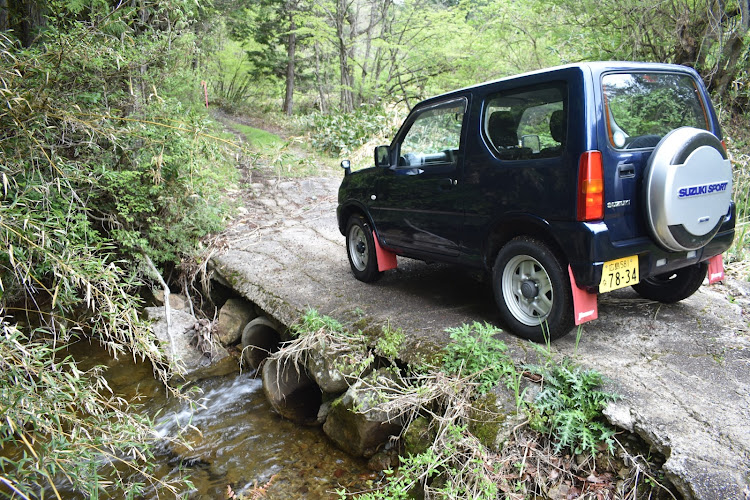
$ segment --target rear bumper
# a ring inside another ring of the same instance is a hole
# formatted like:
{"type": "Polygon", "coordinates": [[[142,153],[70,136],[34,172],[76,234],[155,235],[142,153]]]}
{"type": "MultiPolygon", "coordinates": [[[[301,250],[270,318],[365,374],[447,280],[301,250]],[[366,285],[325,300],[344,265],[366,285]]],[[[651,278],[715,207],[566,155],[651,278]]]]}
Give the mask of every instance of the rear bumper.
{"type": "Polygon", "coordinates": [[[726,251],[733,242],[735,230],[735,208],[733,203],[730,212],[714,238],[705,247],[689,252],[673,252],[665,250],[648,237],[642,237],[615,243],[611,241],[607,227],[605,222],[587,223],[572,223],[556,236],[560,245],[566,253],[577,285],[591,292],[598,292],[604,262],[634,255],[639,257],[639,272],[641,280],[701,262],[726,251]],[[587,259],[581,260],[582,255],[587,259]]]}

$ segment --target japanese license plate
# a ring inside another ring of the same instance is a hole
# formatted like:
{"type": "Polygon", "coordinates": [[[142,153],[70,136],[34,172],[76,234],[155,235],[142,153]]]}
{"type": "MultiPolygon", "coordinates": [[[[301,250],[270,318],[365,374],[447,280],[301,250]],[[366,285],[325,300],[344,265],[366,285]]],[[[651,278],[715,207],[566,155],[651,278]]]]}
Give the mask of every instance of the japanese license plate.
{"type": "Polygon", "coordinates": [[[631,256],[623,258],[605,262],[603,266],[602,275],[599,287],[599,292],[602,293],[636,284],[639,282],[639,265],[637,256],[631,256]]]}

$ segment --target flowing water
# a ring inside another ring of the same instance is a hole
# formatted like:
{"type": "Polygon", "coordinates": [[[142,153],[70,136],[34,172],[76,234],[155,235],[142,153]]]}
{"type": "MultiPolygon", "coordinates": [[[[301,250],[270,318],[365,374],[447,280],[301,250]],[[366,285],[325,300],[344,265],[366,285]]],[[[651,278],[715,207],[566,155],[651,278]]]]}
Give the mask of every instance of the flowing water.
{"type": "MultiPolygon", "coordinates": [[[[321,498],[338,498],[335,490],[345,488],[354,491],[364,488],[376,476],[366,468],[366,462],[351,457],[334,447],[319,427],[300,427],[275,415],[264,397],[261,380],[248,373],[236,374],[199,381],[195,385],[202,393],[197,399],[200,405],[192,405],[173,397],[167,398],[163,387],[154,380],[150,366],[146,363],[135,363],[127,359],[114,360],[98,346],[80,343],[70,350],[74,357],[88,366],[103,365],[108,367],[105,375],[114,392],[143,406],[138,410],[156,419],[159,435],[165,440],[157,446],[156,457],[159,464],[157,476],[161,478],[175,477],[181,467],[188,472],[195,489],[188,494],[190,498],[224,499],[229,491],[250,494],[254,488],[268,486],[264,498],[274,499],[321,498]],[[167,438],[175,435],[189,424],[185,433],[193,449],[180,449],[167,442],[167,438]]],[[[66,498],[81,498],[71,492],[66,498]]]]}

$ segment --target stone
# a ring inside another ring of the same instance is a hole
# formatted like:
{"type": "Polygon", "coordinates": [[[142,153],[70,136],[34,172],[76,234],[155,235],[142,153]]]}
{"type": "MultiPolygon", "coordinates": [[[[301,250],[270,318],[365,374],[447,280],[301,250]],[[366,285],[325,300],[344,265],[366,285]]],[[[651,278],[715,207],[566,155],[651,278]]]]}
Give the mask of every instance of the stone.
{"type": "Polygon", "coordinates": [[[369,470],[376,471],[392,470],[399,466],[399,456],[397,448],[393,447],[387,447],[383,450],[379,451],[372,456],[368,461],[367,466],[369,470]]]}
{"type": "Polygon", "coordinates": [[[603,411],[603,413],[610,423],[615,426],[626,430],[630,432],[634,432],[634,425],[633,416],[631,415],[629,407],[626,405],[613,402],[608,405],[603,411]]]}
{"type": "MultiPolygon", "coordinates": [[[[181,294],[170,293],[169,298],[170,308],[173,310],[188,310],[189,308],[188,301],[190,300],[181,294]]],[[[164,297],[164,290],[160,289],[154,289],[152,292],[154,303],[157,306],[162,306],[165,304],[164,297]]]]}
{"type": "Polygon", "coordinates": [[[357,351],[353,350],[349,352],[332,355],[322,346],[317,349],[311,349],[308,355],[306,364],[308,372],[322,390],[327,393],[334,394],[339,394],[346,391],[350,384],[349,380],[353,380],[366,374],[370,367],[363,369],[362,365],[366,363],[367,354],[364,349],[357,351]]]}
{"type": "Polygon", "coordinates": [[[171,310],[171,327],[168,334],[166,316],[164,307],[150,307],[145,309],[147,318],[153,320],[152,329],[159,340],[165,347],[165,351],[171,360],[174,347],[174,362],[183,369],[179,375],[186,380],[196,380],[229,374],[238,369],[237,363],[222,346],[213,341],[208,348],[199,349],[195,342],[195,336],[190,332],[195,332],[194,326],[199,322],[195,317],[183,311],[177,310],[171,310]],[[173,339],[174,345],[169,344],[173,339]]]}
{"type": "Polygon", "coordinates": [[[419,416],[409,424],[403,435],[404,450],[407,455],[417,455],[426,452],[432,444],[436,436],[435,430],[430,427],[430,420],[423,416],[419,416]]]}
{"type": "Polygon", "coordinates": [[[332,401],[324,401],[320,406],[317,416],[317,423],[321,425],[325,422],[330,412],[332,401]]]}
{"type": "Polygon", "coordinates": [[[475,401],[470,420],[469,427],[470,432],[486,447],[494,451],[500,451],[503,447],[513,436],[514,431],[527,417],[523,412],[519,412],[516,406],[515,395],[500,385],[494,391],[484,395],[475,401]]]}
{"type": "Polygon", "coordinates": [[[324,425],[323,429],[327,436],[340,448],[351,455],[368,458],[372,457],[392,436],[398,436],[401,432],[403,425],[397,415],[391,415],[377,408],[373,403],[379,399],[379,393],[371,387],[371,383],[378,378],[387,383],[388,376],[386,370],[378,370],[352,385],[343,395],[334,401],[324,425]]]}
{"type": "Polygon", "coordinates": [[[254,307],[248,302],[242,299],[233,298],[226,301],[219,312],[218,325],[216,332],[218,340],[224,345],[231,345],[236,343],[240,340],[244,327],[253,319],[257,316],[254,307]]]}

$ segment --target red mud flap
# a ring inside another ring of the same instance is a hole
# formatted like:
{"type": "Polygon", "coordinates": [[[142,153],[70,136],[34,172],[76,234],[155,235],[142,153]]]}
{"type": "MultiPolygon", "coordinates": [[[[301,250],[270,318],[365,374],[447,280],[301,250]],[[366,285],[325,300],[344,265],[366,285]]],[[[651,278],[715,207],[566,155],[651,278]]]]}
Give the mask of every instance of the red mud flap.
{"type": "Polygon", "coordinates": [[[721,253],[709,259],[708,275],[709,283],[710,284],[723,280],[725,276],[724,274],[723,257],[721,253]]]}
{"type": "Polygon", "coordinates": [[[578,287],[569,264],[568,268],[573,298],[573,302],[575,318],[575,326],[598,318],[597,293],[590,293],[585,290],[578,287]]]}
{"type": "Polygon", "coordinates": [[[378,271],[385,271],[397,268],[397,261],[396,254],[390,251],[383,249],[380,245],[377,236],[373,230],[373,238],[375,246],[376,251],[376,255],[378,267],[378,271]]]}

